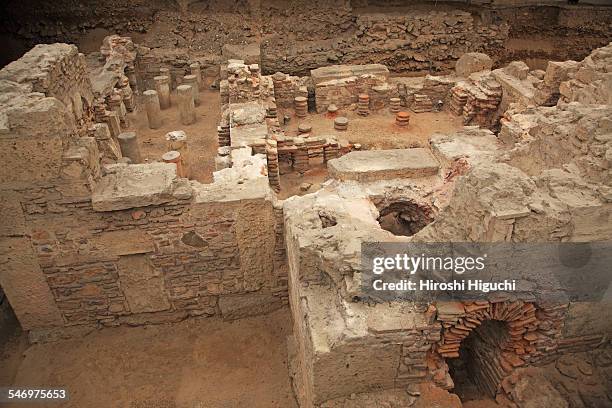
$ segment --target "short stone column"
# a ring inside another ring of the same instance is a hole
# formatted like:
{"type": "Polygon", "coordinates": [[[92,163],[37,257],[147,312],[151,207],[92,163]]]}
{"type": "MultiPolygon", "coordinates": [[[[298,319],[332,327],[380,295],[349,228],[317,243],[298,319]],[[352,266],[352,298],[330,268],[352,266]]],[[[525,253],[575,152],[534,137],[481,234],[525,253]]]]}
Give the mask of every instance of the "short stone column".
{"type": "Polygon", "coordinates": [[[334,120],[334,126],[335,130],[344,131],[346,131],[348,127],[348,122],[349,124],[348,118],[344,117],[336,117],[334,120]]]}
{"type": "Polygon", "coordinates": [[[170,93],[169,76],[154,76],[155,87],[159,98],[160,104],[161,109],[165,109],[169,108],[171,103],[170,100],[170,93]]]}
{"type": "Polygon", "coordinates": [[[296,116],[300,118],[306,117],[308,111],[307,98],[306,98],[302,96],[299,96],[294,98],[294,107],[296,116]]]}
{"type": "Polygon", "coordinates": [[[390,112],[394,113],[398,113],[400,111],[401,107],[401,99],[397,97],[394,97],[389,99],[389,108],[390,112]]]}
{"type": "Polygon", "coordinates": [[[162,123],[160,103],[157,92],[153,90],[148,90],[143,93],[144,98],[144,102],[148,120],[148,124],[150,129],[157,129],[161,127],[162,123]]]}
{"type": "Polygon", "coordinates": [[[177,175],[180,177],[186,177],[182,164],[181,160],[181,156],[180,152],[176,151],[169,151],[162,155],[162,160],[166,163],[173,163],[176,165],[177,171],[177,175]]]}
{"type": "Polygon", "coordinates": [[[369,114],[369,108],[370,98],[368,94],[359,94],[358,97],[358,109],[357,113],[361,116],[368,116],[369,114]]]}
{"type": "Polygon", "coordinates": [[[118,137],[118,139],[122,155],[130,159],[132,163],[137,164],[142,162],[142,158],[141,156],[137,138],[135,132],[122,132],[118,137]]]}
{"type": "Polygon", "coordinates": [[[195,75],[186,75],[183,79],[183,84],[191,86],[192,88],[193,97],[195,105],[199,105],[200,104],[200,100],[199,87],[197,79],[195,75]]]}
{"type": "Polygon", "coordinates": [[[180,116],[180,120],[183,125],[189,125],[195,123],[196,119],[195,107],[192,88],[190,85],[181,85],[177,87],[178,107],[180,116]]]}
{"type": "Polygon", "coordinates": [[[269,183],[275,192],[279,192],[281,188],[280,183],[279,163],[278,158],[277,141],[272,139],[267,139],[266,151],[267,165],[269,183]]]}
{"type": "Polygon", "coordinates": [[[175,87],[174,83],[173,83],[170,69],[166,67],[161,67],[159,71],[159,76],[167,76],[168,78],[170,90],[174,89],[175,87]]]}
{"type": "Polygon", "coordinates": [[[192,75],[196,76],[197,82],[198,82],[198,86],[201,87],[203,82],[201,74],[201,68],[199,63],[195,61],[195,63],[190,64],[190,71],[192,75]]]}
{"type": "Polygon", "coordinates": [[[293,154],[294,164],[293,162],[294,170],[302,174],[306,172],[309,168],[308,148],[303,138],[299,137],[294,138],[294,142],[296,149],[293,154]]]}
{"type": "Polygon", "coordinates": [[[396,114],[396,125],[401,126],[399,127],[404,127],[408,126],[410,117],[409,113],[405,111],[401,111],[396,114]]]}
{"type": "Polygon", "coordinates": [[[178,151],[181,156],[181,162],[183,174],[182,177],[190,177],[190,169],[189,156],[187,142],[187,136],[185,132],[181,130],[171,131],[166,134],[167,148],[171,151],[178,151]]]}

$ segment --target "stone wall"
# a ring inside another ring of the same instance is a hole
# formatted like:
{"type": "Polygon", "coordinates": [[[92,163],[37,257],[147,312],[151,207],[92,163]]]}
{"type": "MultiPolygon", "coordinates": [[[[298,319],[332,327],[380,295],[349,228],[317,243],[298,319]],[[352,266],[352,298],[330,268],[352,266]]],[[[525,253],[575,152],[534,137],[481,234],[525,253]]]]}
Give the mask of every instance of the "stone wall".
{"type": "MultiPolygon", "coordinates": [[[[162,163],[100,165],[101,150],[109,148],[109,134],[98,140],[98,130],[106,125],[95,124],[92,131],[79,127],[70,108],[55,97],[33,92],[32,81],[41,80],[32,61],[52,61],[48,69],[51,73],[69,58],[77,58],[75,47],[59,44],[35,48],[36,58],[26,58],[0,72],[3,90],[0,111],[3,118],[0,141],[4,154],[1,160],[13,171],[3,172],[0,181],[1,226],[0,265],[0,283],[23,328],[32,332],[34,340],[53,338],[56,334],[93,327],[171,321],[193,316],[220,315],[228,319],[266,312],[287,303],[286,267],[278,255],[282,240],[262,157],[247,155],[234,161],[234,167],[215,176],[215,183],[204,185],[177,177],[175,165],[162,163]],[[34,78],[20,77],[22,71],[33,74],[34,78]]],[[[85,68],[76,64],[79,75],[84,75],[85,68]]],[[[61,81],[71,82],[67,73],[61,81]]]]}
{"type": "Polygon", "coordinates": [[[25,85],[20,92],[27,93],[35,92],[43,94],[47,97],[54,98],[63,103],[73,115],[75,121],[86,121],[91,113],[90,109],[93,104],[93,96],[91,83],[88,74],[84,55],[79,53],[77,47],[73,45],[63,44],[46,45],[42,44],[35,47],[23,56],[20,60],[10,64],[0,71],[0,80],[25,85]]]}

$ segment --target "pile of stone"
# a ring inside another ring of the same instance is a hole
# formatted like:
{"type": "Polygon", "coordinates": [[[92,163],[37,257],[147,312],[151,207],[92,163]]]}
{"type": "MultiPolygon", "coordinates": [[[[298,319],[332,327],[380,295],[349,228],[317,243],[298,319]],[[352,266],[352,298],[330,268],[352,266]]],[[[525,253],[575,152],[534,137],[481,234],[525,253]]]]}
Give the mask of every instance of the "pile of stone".
{"type": "Polygon", "coordinates": [[[357,113],[361,116],[368,116],[369,114],[369,104],[370,98],[368,94],[359,94],[358,96],[358,100],[357,113]]]}
{"type": "Polygon", "coordinates": [[[307,135],[312,131],[312,127],[310,124],[304,123],[302,123],[298,125],[298,133],[299,133],[301,137],[307,137],[307,135]]]}
{"type": "Polygon", "coordinates": [[[379,110],[385,108],[386,104],[389,99],[389,95],[392,88],[386,83],[380,85],[372,86],[370,93],[370,110],[379,110]]]}
{"type": "Polygon", "coordinates": [[[325,138],[317,137],[310,137],[304,139],[308,150],[308,155],[309,159],[312,158],[324,158],[324,152],[327,143],[325,138]]]}
{"type": "Polygon", "coordinates": [[[324,161],[326,162],[333,159],[338,158],[340,155],[340,149],[338,141],[334,139],[328,139],[327,142],[327,147],[324,148],[324,161]]]}
{"type": "Polygon", "coordinates": [[[411,110],[416,113],[431,112],[433,107],[433,104],[429,96],[422,94],[414,94],[414,98],[413,102],[411,106],[411,110]]]}
{"type": "Polygon", "coordinates": [[[451,94],[450,109],[454,114],[459,116],[463,115],[463,109],[467,102],[468,98],[468,94],[466,90],[464,84],[458,84],[451,89],[451,94]]]}
{"type": "Polygon", "coordinates": [[[127,116],[127,110],[123,102],[122,94],[118,89],[114,89],[109,97],[106,98],[106,102],[109,110],[116,112],[118,118],[120,122],[121,128],[125,129],[129,127],[129,120],[127,116]]]}
{"type": "Polygon", "coordinates": [[[269,98],[266,105],[266,118],[277,118],[278,113],[276,99],[274,98],[269,98]]]}
{"type": "Polygon", "coordinates": [[[334,118],[337,116],[339,108],[334,104],[332,104],[328,106],[326,116],[329,118],[334,118]]]}
{"type": "Polygon", "coordinates": [[[259,65],[257,64],[246,65],[243,60],[229,60],[227,67],[228,78],[227,76],[228,88],[229,102],[233,103],[248,102],[260,99],[260,89],[261,77],[259,65]]]}
{"type": "Polygon", "coordinates": [[[279,107],[284,108],[291,108],[295,97],[298,96],[299,86],[300,88],[299,78],[285,74],[281,72],[277,72],[271,76],[273,84],[274,96],[279,107]]]}
{"type": "Polygon", "coordinates": [[[490,76],[485,76],[477,80],[474,85],[467,88],[468,98],[463,110],[464,125],[468,125],[473,121],[478,125],[487,126],[491,120],[491,116],[496,110],[502,98],[502,86],[490,76]]]}
{"type": "Polygon", "coordinates": [[[347,107],[357,103],[359,94],[369,94],[372,101],[379,98],[383,98],[383,105],[387,98],[388,87],[387,82],[389,71],[385,66],[378,64],[369,64],[367,65],[353,65],[331,66],[318,68],[311,71],[311,75],[312,81],[315,87],[315,101],[317,112],[322,113],[326,111],[329,105],[334,104],[339,107],[347,107]]]}

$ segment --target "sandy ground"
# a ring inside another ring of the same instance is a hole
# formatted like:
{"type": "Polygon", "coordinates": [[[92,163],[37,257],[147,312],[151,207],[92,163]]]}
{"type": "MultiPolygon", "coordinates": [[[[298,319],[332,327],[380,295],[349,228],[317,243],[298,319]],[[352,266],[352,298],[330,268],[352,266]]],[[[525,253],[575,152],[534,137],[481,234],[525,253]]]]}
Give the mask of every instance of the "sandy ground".
{"type": "Polygon", "coordinates": [[[191,178],[203,183],[212,183],[212,173],[215,169],[214,160],[218,150],[217,131],[220,114],[220,96],[218,91],[204,89],[201,93],[202,102],[196,109],[197,121],[191,125],[181,125],[175,91],[171,95],[171,107],[161,111],[162,119],[162,127],[154,130],[149,128],[146,114],[142,101],[137,102],[137,110],[129,114],[130,126],[129,131],[135,131],[138,135],[142,156],[150,161],[161,161],[161,156],[168,151],[167,144],[165,137],[168,132],[176,130],[182,130],[186,132],[188,139],[189,157],[191,172],[191,178]]]}
{"type": "MultiPolygon", "coordinates": [[[[26,352],[14,382],[14,386],[63,387],[69,390],[70,399],[67,403],[51,405],[37,404],[36,407],[46,406],[78,408],[118,407],[133,408],[227,408],[242,407],[265,408],[297,408],[291,389],[286,359],[286,336],[292,331],[289,309],[283,309],[271,314],[232,322],[224,322],[218,319],[190,319],[177,324],[142,327],[121,327],[96,331],[83,338],[32,346],[26,352]]],[[[15,408],[25,408],[28,404],[18,403],[15,408]]]]}

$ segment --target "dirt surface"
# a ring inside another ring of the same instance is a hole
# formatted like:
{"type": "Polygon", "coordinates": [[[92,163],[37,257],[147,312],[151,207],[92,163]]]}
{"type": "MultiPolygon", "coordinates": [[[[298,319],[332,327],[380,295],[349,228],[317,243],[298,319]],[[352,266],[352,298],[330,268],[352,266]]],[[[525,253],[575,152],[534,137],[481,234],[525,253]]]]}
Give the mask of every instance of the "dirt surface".
{"type": "Polygon", "coordinates": [[[175,91],[171,95],[171,107],[161,111],[162,119],[162,127],[158,129],[149,129],[143,101],[138,101],[136,111],[128,115],[130,122],[130,131],[135,131],[138,136],[143,157],[150,161],[161,161],[161,156],[168,151],[165,136],[168,132],[176,130],[184,130],[188,136],[189,157],[191,169],[191,179],[204,183],[212,183],[212,173],[215,169],[214,159],[217,153],[218,144],[217,139],[217,128],[220,115],[220,97],[219,92],[206,89],[201,92],[201,104],[196,107],[197,120],[193,125],[181,125],[175,91]]]}
{"type": "MultiPolygon", "coordinates": [[[[286,337],[291,331],[290,311],[283,309],[271,314],[224,323],[221,319],[190,319],[177,324],[142,327],[121,327],[94,332],[83,338],[32,346],[27,350],[14,382],[15,386],[64,387],[69,390],[70,400],[66,403],[52,406],[77,408],[102,407],[143,408],[220,408],[246,407],[261,408],[297,408],[291,389],[286,360],[286,337]]],[[[14,408],[23,408],[28,405],[20,403],[14,408]]]]}
{"type": "Polygon", "coordinates": [[[451,133],[463,127],[461,117],[445,112],[410,113],[410,123],[405,129],[395,125],[395,115],[386,109],[374,112],[365,117],[361,117],[355,112],[349,109],[342,109],[338,116],[346,116],[349,120],[348,131],[336,131],[333,126],[333,119],[327,118],[325,114],[311,114],[303,119],[292,118],[285,130],[288,137],[297,135],[297,128],[300,123],[309,123],[312,127],[312,136],[319,136],[327,135],[334,136],[339,140],[347,140],[352,143],[360,143],[364,149],[398,149],[414,147],[427,147],[429,139],[433,133],[439,132],[446,133],[451,133]]]}

